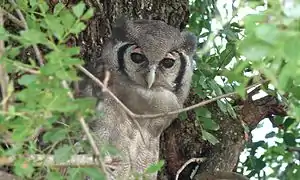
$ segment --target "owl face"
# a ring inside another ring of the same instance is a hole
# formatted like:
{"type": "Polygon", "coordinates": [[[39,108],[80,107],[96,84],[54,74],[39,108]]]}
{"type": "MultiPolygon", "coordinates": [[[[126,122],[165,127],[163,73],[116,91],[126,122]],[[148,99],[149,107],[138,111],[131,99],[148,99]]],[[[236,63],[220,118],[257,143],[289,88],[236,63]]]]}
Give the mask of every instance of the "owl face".
{"type": "Polygon", "coordinates": [[[183,96],[183,100],[188,93],[193,71],[192,66],[192,58],[196,45],[196,39],[193,34],[186,32],[181,32],[175,28],[161,21],[151,20],[139,20],[131,21],[120,18],[112,29],[112,39],[109,44],[104,47],[103,57],[108,61],[106,62],[110,67],[111,71],[116,72],[123,80],[139,87],[150,90],[152,89],[163,88],[183,96]]]}
{"type": "Polygon", "coordinates": [[[167,52],[157,59],[152,59],[148,57],[146,53],[143,51],[147,51],[135,44],[130,44],[125,44],[120,47],[118,61],[119,66],[118,70],[130,80],[137,85],[141,86],[148,89],[154,88],[161,87],[168,89],[172,91],[176,91],[180,86],[183,79],[184,72],[189,68],[190,70],[190,61],[185,58],[183,54],[177,51],[173,51],[167,52]]]}

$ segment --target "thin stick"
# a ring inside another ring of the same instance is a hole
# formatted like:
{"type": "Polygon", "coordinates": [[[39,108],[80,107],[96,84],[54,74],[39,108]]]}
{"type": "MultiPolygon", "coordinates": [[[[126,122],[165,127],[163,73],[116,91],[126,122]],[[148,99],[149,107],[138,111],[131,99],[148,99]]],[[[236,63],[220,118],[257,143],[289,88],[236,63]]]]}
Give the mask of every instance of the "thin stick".
{"type": "Polygon", "coordinates": [[[118,97],[116,97],[114,93],[108,89],[104,83],[103,83],[97,78],[87,70],[83,67],[79,65],[75,66],[86,75],[90,78],[98,85],[102,88],[106,90],[104,91],[109,94],[121,107],[130,117],[132,117],[133,122],[135,123],[138,128],[140,134],[143,142],[145,143],[145,141],[142,133],[142,129],[140,125],[135,118],[136,116],[136,114],[132,112],[129,108],[120,101],[118,97]]]}
{"type": "Polygon", "coordinates": [[[21,27],[25,28],[25,27],[24,23],[14,16],[8,12],[0,6],[0,12],[1,12],[10,20],[14,23],[21,27]]]}
{"type": "Polygon", "coordinates": [[[102,91],[103,92],[105,92],[108,86],[108,82],[110,77],[110,72],[109,71],[105,71],[105,77],[103,81],[104,88],[103,86],[102,91]]]}
{"type": "Polygon", "coordinates": [[[182,165],[180,169],[177,171],[176,175],[175,180],[178,180],[180,174],[186,167],[187,166],[191,163],[194,162],[200,163],[205,161],[207,159],[205,158],[192,158],[190,159],[182,165]]]}
{"type": "MultiPolygon", "coordinates": [[[[105,166],[101,159],[100,160],[101,155],[96,143],[89,130],[89,128],[85,121],[85,120],[81,115],[79,118],[80,125],[81,123],[82,128],[84,131],[93,150],[94,154],[96,157],[97,162],[107,177],[109,175],[105,168],[105,166]]],[[[70,90],[70,89],[66,81],[63,81],[62,84],[64,88],[68,90],[68,95],[73,101],[74,99],[74,97],[70,90]]]]}
{"type": "MultiPolygon", "coordinates": [[[[97,166],[94,161],[94,157],[90,155],[84,154],[76,155],[72,155],[70,159],[68,161],[59,163],[54,161],[54,155],[35,154],[26,156],[26,160],[31,161],[33,162],[35,167],[42,167],[46,166],[51,167],[93,167],[97,166]]],[[[1,157],[0,158],[0,166],[7,165],[11,165],[15,162],[16,158],[12,156],[8,157],[3,156],[1,157]]],[[[109,161],[105,161],[105,167],[109,167],[114,169],[119,165],[115,163],[119,161],[117,160],[107,160],[109,161]],[[115,164],[117,165],[112,165],[115,164]]]]}

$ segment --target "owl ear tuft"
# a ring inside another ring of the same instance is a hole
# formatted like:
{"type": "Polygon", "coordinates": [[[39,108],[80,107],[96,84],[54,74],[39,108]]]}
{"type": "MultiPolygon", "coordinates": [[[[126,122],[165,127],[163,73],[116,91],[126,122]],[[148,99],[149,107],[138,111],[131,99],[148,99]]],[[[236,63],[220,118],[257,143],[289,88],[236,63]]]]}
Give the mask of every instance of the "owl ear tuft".
{"type": "Polygon", "coordinates": [[[112,37],[120,41],[129,41],[134,40],[134,36],[133,35],[135,34],[133,26],[133,22],[126,17],[127,16],[120,16],[115,22],[112,28],[112,37]]]}
{"type": "Polygon", "coordinates": [[[181,34],[183,38],[183,43],[182,48],[186,51],[188,55],[193,55],[195,53],[197,45],[197,37],[192,33],[187,31],[183,31],[182,33],[181,31],[181,34]]]}

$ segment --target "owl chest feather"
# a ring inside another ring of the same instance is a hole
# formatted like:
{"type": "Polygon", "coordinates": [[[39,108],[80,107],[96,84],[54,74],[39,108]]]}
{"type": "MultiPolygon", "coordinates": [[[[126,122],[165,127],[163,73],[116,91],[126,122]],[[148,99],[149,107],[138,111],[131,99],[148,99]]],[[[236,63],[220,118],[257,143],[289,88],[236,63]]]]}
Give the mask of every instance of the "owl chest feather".
{"type": "Polygon", "coordinates": [[[126,112],[119,108],[118,104],[112,99],[108,97],[103,101],[104,105],[102,111],[104,111],[105,116],[103,119],[99,119],[94,127],[94,131],[98,137],[102,142],[104,141],[112,145],[118,149],[122,153],[123,165],[120,172],[122,176],[127,174],[131,171],[142,173],[148,166],[158,161],[159,155],[159,136],[153,136],[148,129],[142,126],[141,133],[138,129],[136,125],[129,117],[126,112]]]}

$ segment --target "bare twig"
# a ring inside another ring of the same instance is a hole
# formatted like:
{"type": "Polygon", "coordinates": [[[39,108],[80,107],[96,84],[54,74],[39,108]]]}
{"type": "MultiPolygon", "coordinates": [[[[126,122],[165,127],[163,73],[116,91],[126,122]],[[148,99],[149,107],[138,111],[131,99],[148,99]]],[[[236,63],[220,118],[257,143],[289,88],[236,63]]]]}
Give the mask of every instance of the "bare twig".
{"type": "Polygon", "coordinates": [[[200,163],[205,161],[207,159],[205,158],[192,158],[190,159],[182,165],[180,169],[177,171],[176,175],[175,180],[178,180],[180,174],[190,163],[195,162],[200,163]]]}
{"type": "Polygon", "coordinates": [[[109,71],[105,71],[105,77],[103,81],[104,88],[103,86],[102,91],[103,92],[105,92],[108,86],[108,82],[110,77],[110,72],[109,71]]]}
{"type": "Polygon", "coordinates": [[[287,147],[287,150],[290,151],[294,151],[300,153],[300,147],[287,147]]]}
{"type": "Polygon", "coordinates": [[[38,70],[31,69],[26,67],[18,66],[16,67],[21,70],[22,70],[31,74],[40,74],[40,71],[38,70]]]}
{"type": "MultiPolygon", "coordinates": [[[[100,152],[94,139],[91,134],[89,130],[89,128],[85,121],[85,120],[81,115],[79,118],[79,121],[85,133],[92,148],[98,164],[108,178],[108,174],[109,175],[103,162],[101,159],[100,152]]],[[[68,95],[73,101],[74,99],[74,97],[66,81],[63,81],[62,84],[64,88],[68,90],[68,95]]]]}
{"type": "Polygon", "coordinates": [[[14,23],[21,27],[25,28],[25,27],[24,23],[14,16],[8,12],[0,6],[0,13],[1,11],[4,15],[5,16],[14,23]]]}
{"type": "Polygon", "coordinates": [[[78,64],[77,68],[90,78],[98,85],[102,88],[106,90],[104,91],[109,94],[121,107],[130,117],[132,117],[133,122],[135,123],[138,128],[139,132],[144,143],[145,143],[145,141],[142,133],[142,129],[140,125],[137,121],[138,120],[134,119],[137,115],[134,113],[125,105],[120,101],[118,97],[116,97],[114,93],[108,89],[104,83],[103,83],[97,78],[87,70],[83,67],[79,65],[78,64]]]}

